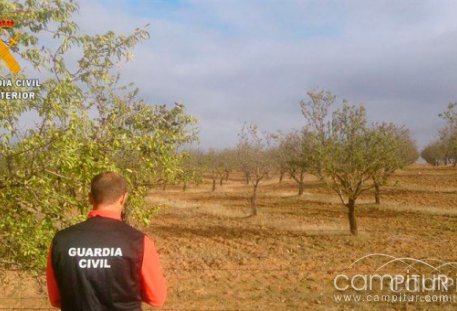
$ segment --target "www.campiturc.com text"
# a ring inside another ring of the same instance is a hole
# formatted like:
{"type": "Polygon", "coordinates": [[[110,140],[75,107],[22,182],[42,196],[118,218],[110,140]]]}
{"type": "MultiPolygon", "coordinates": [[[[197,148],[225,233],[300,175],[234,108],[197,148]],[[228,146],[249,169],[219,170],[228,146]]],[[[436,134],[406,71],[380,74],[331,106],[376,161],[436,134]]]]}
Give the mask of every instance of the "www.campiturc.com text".
{"type": "Polygon", "coordinates": [[[411,294],[407,294],[402,294],[339,294],[335,294],[333,298],[335,302],[340,303],[352,303],[356,302],[373,303],[379,302],[398,303],[445,303],[452,304],[457,303],[457,295],[453,294],[432,294],[425,295],[411,294]]]}

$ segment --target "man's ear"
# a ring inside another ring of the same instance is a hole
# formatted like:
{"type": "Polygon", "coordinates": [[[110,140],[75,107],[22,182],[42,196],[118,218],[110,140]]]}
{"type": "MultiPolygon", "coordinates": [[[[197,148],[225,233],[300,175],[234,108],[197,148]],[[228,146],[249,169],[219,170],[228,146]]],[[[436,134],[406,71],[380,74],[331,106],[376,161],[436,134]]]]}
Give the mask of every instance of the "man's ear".
{"type": "Polygon", "coordinates": [[[124,206],[127,200],[128,196],[128,192],[125,192],[123,196],[121,196],[121,198],[120,202],[121,206],[124,206]]]}

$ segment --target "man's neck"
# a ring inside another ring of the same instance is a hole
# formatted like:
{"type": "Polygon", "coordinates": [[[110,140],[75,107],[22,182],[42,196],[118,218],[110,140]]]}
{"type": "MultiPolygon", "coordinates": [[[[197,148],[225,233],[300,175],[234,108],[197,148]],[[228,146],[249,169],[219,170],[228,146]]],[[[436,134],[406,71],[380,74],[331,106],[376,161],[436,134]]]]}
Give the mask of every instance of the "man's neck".
{"type": "Polygon", "coordinates": [[[117,210],[109,209],[95,209],[90,212],[89,212],[88,216],[89,218],[98,217],[110,218],[112,219],[121,220],[121,212],[117,210]]]}

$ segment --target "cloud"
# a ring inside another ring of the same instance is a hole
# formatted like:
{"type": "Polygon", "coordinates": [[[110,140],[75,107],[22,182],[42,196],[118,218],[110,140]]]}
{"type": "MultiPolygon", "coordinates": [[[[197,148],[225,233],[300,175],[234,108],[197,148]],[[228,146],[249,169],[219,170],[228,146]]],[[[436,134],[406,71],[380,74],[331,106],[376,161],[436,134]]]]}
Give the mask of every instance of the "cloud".
{"type": "Polygon", "coordinates": [[[127,32],[138,26],[150,24],[151,39],[135,49],[135,60],[122,69],[126,81],[133,81],[140,87],[142,97],[151,103],[171,104],[176,101],[184,103],[190,112],[200,120],[202,147],[221,147],[236,143],[238,130],[245,121],[253,121],[266,130],[286,129],[303,125],[298,103],[310,88],[328,89],[354,103],[365,103],[371,121],[392,121],[409,126],[422,146],[434,137],[439,125],[438,113],[444,110],[448,102],[456,100],[455,83],[457,76],[457,63],[454,59],[457,52],[457,20],[454,13],[457,8],[456,1],[265,1],[122,1],[116,2],[84,0],[80,2],[81,11],[78,17],[82,30],[92,33],[110,30],[127,32]]]}

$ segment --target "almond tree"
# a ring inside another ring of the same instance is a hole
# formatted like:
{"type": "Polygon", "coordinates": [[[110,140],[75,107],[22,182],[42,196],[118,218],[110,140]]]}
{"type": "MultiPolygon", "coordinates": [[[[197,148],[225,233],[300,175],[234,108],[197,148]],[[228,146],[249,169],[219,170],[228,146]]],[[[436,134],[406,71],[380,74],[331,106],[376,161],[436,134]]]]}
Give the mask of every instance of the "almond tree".
{"type": "Polygon", "coordinates": [[[417,149],[416,143],[411,137],[410,131],[403,127],[399,127],[391,123],[383,123],[375,126],[372,129],[372,133],[376,138],[378,142],[371,151],[375,154],[376,159],[379,163],[379,170],[373,170],[373,177],[372,175],[375,197],[375,203],[379,205],[380,203],[380,190],[381,186],[385,185],[388,179],[395,171],[413,163],[417,160],[419,155],[417,149]]]}
{"type": "MultiPolygon", "coordinates": [[[[180,160],[178,148],[194,140],[193,124],[195,120],[186,114],[184,106],[177,104],[172,107],[149,105],[137,97],[138,91],[133,85],[120,84],[119,65],[131,58],[131,50],[150,36],[145,28],[134,29],[131,34],[119,35],[109,31],[103,34],[91,35],[81,33],[71,16],[79,10],[75,1],[65,0],[32,1],[0,0],[0,16],[15,16],[16,26],[10,29],[0,29],[10,37],[22,33],[14,48],[14,53],[21,56],[21,66],[42,71],[41,88],[36,89],[36,99],[32,101],[19,100],[13,101],[0,100],[0,215],[0,234],[2,241],[0,248],[1,265],[10,268],[41,270],[46,264],[46,255],[50,241],[55,232],[85,217],[88,210],[87,195],[91,178],[102,171],[108,170],[117,171],[125,176],[130,186],[129,212],[131,221],[140,221],[147,223],[156,209],[144,206],[147,185],[165,176],[174,176],[179,172],[180,160]],[[25,130],[21,121],[26,113],[35,117],[25,130]],[[53,44],[49,46],[40,41],[45,35],[53,37],[53,44]]],[[[0,79],[25,79],[24,74],[14,75],[0,65],[0,79]]],[[[21,88],[12,87],[9,91],[21,91],[21,88]]]]}
{"type": "Polygon", "coordinates": [[[445,165],[451,164],[455,167],[457,164],[457,110],[456,112],[457,103],[449,103],[446,111],[438,115],[445,121],[445,126],[439,130],[439,134],[442,151],[444,155],[442,159],[445,165]]]}
{"type": "Polygon", "coordinates": [[[198,186],[202,180],[204,163],[203,162],[203,156],[201,152],[191,150],[193,151],[186,151],[182,153],[182,164],[180,170],[178,174],[178,180],[182,182],[183,186],[182,189],[184,193],[186,191],[189,183],[193,183],[198,186]]]}
{"type": "Polygon", "coordinates": [[[304,129],[300,130],[295,130],[285,135],[279,136],[279,145],[277,149],[281,159],[283,160],[282,167],[298,185],[298,195],[303,195],[305,184],[304,182],[305,174],[310,172],[314,162],[312,150],[312,145],[311,134],[304,129]]]}
{"type": "Polygon", "coordinates": [[[219,182],[220,186],[222,186],[224,181],[228,181],[230,174],[236,167],[236,160],[237,162],[236,154],[236,150],[232,148],[226,148],[219,152],[219,158],[221,162],[223,167],[224,175],[220,177],[219,182]]]}
{"type": "Polygon", "coordinates": [[[226,175],[224,163],[220,155],[220,152],[213,149],[211,149],[203,155],[204,170],[206,177],[210,178],[212,182],[212,191],[216,190],[217,181],[223,178],[226,175]]]}
{"type": "Polygon", "coordinates": [[[253,124],[249,125],[244,125],[239,135],[239,142],[237,146],[237,157],[240,168],[249,178],[249,183],[252,187],[252,193],[250,198],[251,216],[257,215],[257,196],[258,188],[261,182],[270,177],[275,167],[274,157],[272,155],[272,150],[270,136],[265,133],[260,132],[257,126],[253,124]]]}
{"type": "Polygon", "coordinates": [[[315,91],[307,93],[311,100],[306,102],[302,101],[301,106],[303,114],[307,122],[307,129],[312,135],[311,151],[313,150],[315,162],[313,168],[314,173],[322,179],[338,196],[343,204],[347,209],[350,232],[354,235],[358,235],[358,230],[355,211],[356,202],[362,193],[374,187],[372,180],[373,176],[385,169],[385,153],[383,149],[387,144],[384,136],[375,130],[375,126],[370,127],[367,122],[365,107],[350,105],[347,101],[343,101],[342,108],[335,110],[332,116],[327,115],[336,98],[329,92],[315,91]]]}
{"type": "Polygon", "coordinates": [[[437,140],[427,145],[421,152],[421,156],[427,163],[432,165],[434,166],[438,166],[441,164],[445,164],[446,160],[446,147],[441,140],[437,140]]]}
{"type": "Polygon", "coordinates": [[[287,173],[287,166],[286,164],[288,155],[285,151],[285,147],[281,146],[281,142],[282,142],[284,138],[284,134],[280,132],[279,133],[271,135],[272,139],[278,142],[276,147],[273,148],[271,152],[272,155],[276,164],[276,170],[277,170],[279,174],[279,178],[278,182],[281,183],[284,179],[284,177],[287,173]]]}
{"type": "Polygon", "coordinates": [[[456,112],[457,103],[449,103],[446,110],[438,116],[445,121],[445,126],[439,130],[439,138],[426,146],[421,153],[422,158],[428,163],[432,165],[437,166],[441,164],[446,165],[451,164],[456,167],[457,163],[457,110],[456,112]]]}

